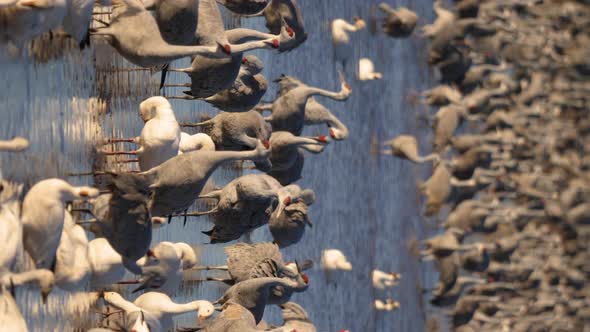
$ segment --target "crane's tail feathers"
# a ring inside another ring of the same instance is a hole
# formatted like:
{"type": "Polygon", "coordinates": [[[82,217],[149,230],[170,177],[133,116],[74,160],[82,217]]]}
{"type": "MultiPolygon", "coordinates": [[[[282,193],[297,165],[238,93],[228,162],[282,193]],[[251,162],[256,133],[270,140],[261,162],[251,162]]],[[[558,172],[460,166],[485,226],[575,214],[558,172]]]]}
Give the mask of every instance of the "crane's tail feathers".
{"type": "Polygon", "coordinates": [[[202,233],[208,236],[212,236],[214,232],[215,228],[215,227],[210,230],[208,231],[203,231],[200,233],[202,233]]]}
{"type": "Polygon", "coordinates": [[[161,77],[159,89],[160,90],[164,87],[168,70],[169,70],[169,63],[168,63],[164,65],[161,71],[161,77]]]}
{"type": "Polygon", "coordinates": [[[176,216],[180,216],[195,217],[212,214],[218,211],[218,207],[216,207],[208,211],[199,212],[185,213],[187,214],[174,215],[176,216]]]}

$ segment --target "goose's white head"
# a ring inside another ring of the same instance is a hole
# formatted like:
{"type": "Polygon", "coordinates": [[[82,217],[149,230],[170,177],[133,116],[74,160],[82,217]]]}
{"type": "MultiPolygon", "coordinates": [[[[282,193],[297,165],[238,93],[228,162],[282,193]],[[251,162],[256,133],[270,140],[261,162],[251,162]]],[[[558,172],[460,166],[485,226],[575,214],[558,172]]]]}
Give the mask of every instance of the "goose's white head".
{"type": "Polygon", "coordinates": [[[115,292],[111,291],[112,292],[103,292],[99,293],[99,296],[105,299],[105,301],[110,303],[114,301],[119,301],[122,299],[123,299],[121,295],[115,292]]]}
{"type": "Polygon", "coordinates": [[[72,199],[88,199],[95,198],[99,196],[99,190],[96,188],[83,186],[81,187],[75,187],[74,186],[72,194],[73,193],[72,199]]]}
{"type": "Polygon", "coordinates": [[[211,302],[207,301],[199,301],[198,312],[198,323],[200,324],[208,318],[212,316],[215,311],[215,308],[211,302]]]}
{"type": "Polygon", "coordinates": [[[38,190],[37,193],[42,192],[48,195],[56,194],[56,190],[59,198],[62,202],[72,201],[78,199],[84,199],[84,200],[99,197],[99,190],[96,188],[84,186],[78,187],[73,187],[67,182],[60,179],[55,178],[51,179],[44,180],[36,184],[31,190],[32,192],[35,188],[38,190]]]}
{"type": "Polygon", "coordinates": [[[195,251],[191,246],[183,242],[179,242],[174,244],[175,247],[182,261],[182,269],[189,269],[197,265],[198,261],[195,251]]]}
{"type": "Polygon", "coordinates": [[[180,267],[181,258],[178,254],[176,248],[174,244],[170,242],[165,241],[158,244],[148,251],[147,255],[149,259],[149,264],[159,264],[162,262],[168,265],[173,266],[178,264],[178,267],[180,267]]]}
{"type": "Polygon", "coordinates": [[[165,226],[167,223],[167,219],[162,217],[152,217],[151,222],[152,220],[152,228],[155,229],[165,226]]]}
{"type": "Polygon", "coordinates": [[[9,151],[18,152],[26,150],[30,145],[30,143],[28,139],[21,137],[14,137],[9,141],[10,145],[10,147],[9,151]]]}
{"type": "Polygon", "coordinates": [[[167,99],[163,97],[159,96],[155,96],[147,99],[140,103],[139,111],[141,119],[146,122],[152,119],[157,116],[159,109],[172,109],[171,105],[167,99]]]}

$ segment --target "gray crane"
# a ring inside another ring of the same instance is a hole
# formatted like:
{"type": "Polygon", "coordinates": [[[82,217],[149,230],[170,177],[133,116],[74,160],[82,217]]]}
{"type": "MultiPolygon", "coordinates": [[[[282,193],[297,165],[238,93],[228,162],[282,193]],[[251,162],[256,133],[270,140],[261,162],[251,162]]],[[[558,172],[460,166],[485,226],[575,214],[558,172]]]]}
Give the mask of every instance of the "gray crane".
{"type": "Polygon", "coordinates": [[[390,150],[384,150],[381,152],[382,154],[395,156],[409,160],[415,163],[422,163],[430,161],[437,162],[439,161],[440,157],[439,155],[434,153],[423,157],[419,155],[417,141],[415,137],[410,135],[401,135],[383,143],[383,145],[388,146],[392,149],[390,150]]]}
{"type": "Polygon", "coordinates": [[[416,13],[404,7],[401,7],[395,10],[385,3],[380,3],[379,7],[387,16],[383,24],[383,31],[389,36],[395,38],[402,38],[409,37],[414,30],[418,19],[416,13]]]}
{"type": "MultiPolygon", "coordinates": [[[[251,17],[264,16],[266,21],[266,28],[272,33],[276,34],[280,32],[284,20],[287,25],[293,29],[295,33],[295,42],[285,45],[281,45],[278,50],[282,52],[293,50],[307,40],[308,35],[305,30],[303,18],[296,0],[270,0],[270,3],[260,12],[246,16],[251,17]]],[[[222,0],[226,2],[231,1],[229,0],[222,0]]],[[[232,2],[241,0],[230,0],[233,1],[232,2]]]]}
{"type": "Polygon", "coordinates": [[[308,213],[308,206],[312,204],[316,197],[310,197],[308,201],[302,200],[292,203],[288,206],[286,206],[283,212],[280,216],[272,215],[269,224],[269,230],[273,238],[273,242],[277,244],[281,249],[299,242],[303,236],[307,227],[312,227],[312,223],[309,218],[308,213]]]}
{"type": "Polygon", "coordinates": [[[282,327],[292,331],[293,330],[301,332],[316,332],[316,328],[305,310],[298,304],[294,302],[288,302],[279,306],[282,310],[283,325],[282,327]]]}
{"type": "MultiPolygon", "coordinates": [[[[257,323],[254,316],[251,311],[246,308],[242,305],[234,301],[228,301],[222,306],[221,313],[202,328],[191,328],[179,330],[185,332],[197,331],[206,332],[251,332],[260,331],[257,327],[257,323]]],[[[285,332],[284,328],[276,328],[278,329],[267,330],[270,332],[285,332]]]]}
{"type": "Polygon", "coordinates": [[[260,170],[265,172],[274,177],[283,185],[288,185],[300,178],[303,166],[303,160],[301,156],[304,150],[316,154],[322,152],[329,141],[325,136],[309,137],[296,136],[289,132],[285,131],[274,131],[270,137],[270,158],[269,156],[270,165],[257,165],[260,170]]]}
{"type": "Polygon", "coordinates": [[[330,137],[331,137],[335,140],[343,140],[349,137],[349,131],[345,124],[344,124],[328,109],[323,105],[317,101],[314,97],[310,97],[305,106],[304,124],[307,126],[312,125],[328,125],[330,137]]]}
{"type": "Polygon", "coordinates": [[[119,174],[120,177],[128,178],[143,190],[151,194],[147,205],[152,216],[159,217],[171,216],[175,213],[186,211],[196,200],[198,196],[215,169],[225,162],[240,160],[265,160],[268,156],[269,152],[259,140],[254,150],[242,151],[206,151],[200,150],[182,154],[170,159],[158,166],[153,168],[146,172],[119,174]]]}
{"type": "Polygon", "coordinates": [[[225,49],[219,45],[198,46],[176,45],[167,43],[162,37],[155,19],[139,0],[113,0],[112,21],[104,27],[90,29],[91,34],[104,37],[125,59],[134,64],[146,68],[162,66],[176,59],[198,54],[221,57],[227,56],[225,49]]]}
{"type": "Polygon", "coordinates": [[[223,111],[230,112],[244,112],[253,109],[260,101],[266,92],[268,87],[268,82],[262,73],[263,65],[261,61],[254,55],[247,55],[242,60],[242,65],[236,79],[230,88],[221,91],[212,96],[205,98],[204,101],[223,111]]]}
{"type": "Polygon", "coordinates": [[[200,198],[217,198],[218,202],[215,208],[207,212],[199,212],[200,215],[211,214],[215,225],[210,231],[202,232],[210,237],[211,243],[221,243],[235,240],[247,233],[268,223],[272,214],[280,214],[285,205],[289,205],[292,199],[289,192],[282,187],[274,178],[264,174],[248,174],[233,180],[222,189],[210,192],[200,198]]]}
{"type": "Polygon", "coordinates": [[[269,125],[265,122],[263,117],[257,111],[253,111],[234,113],[236,112],[221,112],[211,119],[203,122],[191,124],[192,123],[184,123],[180,125],[183,127],[202,127],[202,131],[206,134],[209,135],[215,144],[216,150],[240,150],[256,148],[257,141],[261,141],[267,145],[272,131],[269,125]]]}
{"type": "MultiPolygon", "coordinates": [[[[223,282],[232,285],[248,279],[269,277],[288,278],[293,280],[302,285],[309,283],[309,279],[303,270],[311,268],[313,264],[311,261],[307,260],[301,265],[297,263],[285,263],[277,245],[273,243],[266,242],[252,244],[240,243],[224,248],[227,257],[228,266],[199,267],[198,269],[213,270],[224,270],[228,272],[230,278],[207,278],[207,280],[214,280],[223,282]]],[[[268,304],[274,304],[279,305],[288,302],[294,292],[304,291],[304,288],[291,289],[280,286],[276,286],[271,289],[268,300],[268,304]]]]}
{"type": "Polygon", "coordinates": [[[229,288],[222,297],[215,302],[215,304],[224,304],[230,301],[241,305],[250,311],[254,316],[256,324],[262,320],[263,314],[272,290],[275,286],[280,286],[284,288],[286,292],[300,291],[305,291],[308,287],[307,283],[302,283],[289,278],[262,277],[242,281],[229,288]]]}
{"type": "Polygon", "coordinates": [[[97,236],[106,238],[114,250],[122,256],[124,267],[136,274],[141,274],[141,267],[137,264],[137,260],[147,255],[152,237],[152,227],[151,216],[148,206],[149,189],[144,184],[141,178],[124,174],[119,174],[110,173],[107,182],[107,186],[111,193],[103,195],[93,201],[92,213],[96,219],[96,226],[97,236]]]}
{"type": "MultiPolygon", "coordinates": [[[[176,3],[161,10],[161,15],[169,19],[159,24],[170,29],[170,38],[180,35],[188,35],[182,42],[207,46],[221,45],[224,52],[232,56],[220,59],[205,55],[196,55],[192,57],[191,67],[179,69],[169,70],[184,72],[191,78],[191,83],[182,86],[188,86],[192,89],[184,94],[193,98],[205,98],[225,89],[230,88],[237,76],[242,58],[244,52],[258,48],[267,49],[273,49],[285,47],[295,41],[295,33],[283,19],[280,30],[275,34],[269,34],[250,29],[241,28],[229,30],[225,30],[219,7],[214,0],[200,0],[195,4],[187,3],[189,8],[175,7],[176,3]],[[190,14],[185,18],[187,22],[178,22],[174,16],[183,13],[188,10],[190,14]],[[197,8],[195,17],[194,9],[195,5],[197,8]]],[[[165,72],[160,83],[164,86],[165,78],[165,72]]]]}
{"type": "Polygon", "coordinates": [[[338,92],[333,92],[313,87],[307,86],[298,80],[288,76],[282,76],[277,81],[281,89],[278,98],[270,105],[262,105],[258,108],[262,110],[272,110],[272,115],[266,119],[271,123],[274,131],[288,131],[295,135],[300,135],[303,129],[305,122],[305,111],[307,102],[309,98],[315,95],[324,96],[335,100],[342,101],[347,100],[352,90],[345,80],[342,74],[340,74],[341,90],[338,92]],[[289,87],[288,91],[285,87],[289,87]]]}

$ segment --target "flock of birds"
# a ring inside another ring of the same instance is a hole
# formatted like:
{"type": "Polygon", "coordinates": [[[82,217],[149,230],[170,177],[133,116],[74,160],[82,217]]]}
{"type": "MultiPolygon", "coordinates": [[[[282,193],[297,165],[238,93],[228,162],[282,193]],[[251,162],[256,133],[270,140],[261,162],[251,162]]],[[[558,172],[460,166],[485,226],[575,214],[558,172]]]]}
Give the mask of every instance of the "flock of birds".
{"type": "MultiPolygon", "coordinates": [[[[410,135],[401,135],[385,143],[384,153],[418,163],[433,163],[432,176],[419,186],[425,198],[425,215],[434,217],[444,212],[443,232],[421,242],[420,255],[422,261],[433,261],[440,272],[436,287],[423,291],[431,294],[430,304],[443,308],[451,330],[458,331],[587,331],[590,325],[590,263],[590,206],[587,147],[589,73],[590,8],[587,1],[494,1],[460,0],[451,11],[438,1],[433,4],[437,17],[433,23],[422,28],[423,34],[431,39],[427,62],[438,69],[441,84],[423,93],[424,102],[439,109],[431,119],[433,131],[433,153],[423,157],[419,152],[417,139],[410,135]]],[[[428,330],[436,330],[441,323],[434,317],[428,324],[428,330]]]]}
{"type": "MultiPolygon", "coordinates": [[[[282,75],[277,81],[280,90],[273,103],[261,103],[268,85],[259,58],[243,53],[256,49],[291,51],[308,39],[296,0],[113,0],[111,7],[95,7],[93,0],[0,0],[0,44],[13,55],[22,55],[28,42],[48,31],[75,39],[82,49],[90,44],[91,36],[105,41],[131,63],[147,70],[161,71],[161,87],[185,87],[183,94],[169,99],[203,100],[222,112],[200,123],[179,123],[167,98],[155,95],[139,104],[139,114],[144,126],[138,138],[110,138],[100,143],[99,153],[125,163],[139,163],[139,172],[94,171],[87,174],[105,178],[106,188],[76,187],[61,179],[45,179],[25,191],[23,185],[3,179],[0,186],[0,240],[4,242],[0,256],[0,321],[5,331],[28,331],[14,297],[14,288],[36,283],[44,300],[55,286],[66,291],[91,290],[95,300],[116,309],[103,312],[94,331],[174,331],[174,315],[197,312],[197,325],[184,331],[317,331],[304,308],[290,300],[293,293],[306,292],[310,281],[305,273],[315,262],[284,260],[279,249],[297,244],[312,225],[307,212],[315,200],[314,191],[294,183],[301,178],[306,152],[320,153],[331,143],[348,138],[348,127],[314,98],[323,97],[345,102],[353,92],[343,75],[352,56],[351,33],[366,28],[366,21],[355,17],[352,23],[339,18],[330,23],[335,60],[340,66],[340,92],[309,86],[294,77],[282,75]],[[214,227],[204,233],[212,243],[225,243],[246,237],[254,230],[267,224],[274,241],[261,243],[238,243],[225,247],[226,265],[200,266],[194,249],[187,243],[162,242],[151,247],[153,229],[174,221],[209,215],[214,227]],[[231,285],[215,302],[201,300],[178,304],[171,299],[183,281],[184,271],[224,271],[204,279],[231,285]],[[240,16],[265,18],[268,33],[242,28],[225,30],[218,4],[240,16]],[[221,188],[212,188],[208,179],[219,166],[238,161],[257,172],[238,177],[221,188]],[[266,305],[281,306],[284,325],[271,327],[262,320],[266,305]],[[113,285],[132,285],[142,294],[132,302],[113,290],[113,285]],[[168,70],[187,73],[191,83],[173,85],[165,83],[168,70]],[[303,127],[314,125],[328,126],[328,135],[302,136],[303,127]],[[189,56],[193,59],[189,68],[171,69],[172,61],[189,56]],[[188,211],[199,201],[216,202],[209,211],[188,211]],[[28,255],[36,269],[19,271],[28,255]],[[200,132],[192,135],[181,131],[185,127],[198,127],[200,132]],[[123,143],[136,145],[134,150],[117,149],[123,143]],[[127,271],[140,277],[135,280],[124,280],[127,271]]],[[[443,232],[423,242],[422,261],[434,260],[439,270],[439,284],[432,291],[431,304],[449,308],[450,325],[457,331],[583,331],[590,323],[588,246],[590,213],[585,136],[590,123],[583,116],[587,104],[590,9],[584,1],[522,0],[507,1],[459,0],[452,11],[435,1],[436,22],[422,27],[422,34],[431,39],[427,62],[437,70],[441,85],[423,93],[426,104],[440,108],[432,119],[434,152],[421,157],[416,137],[403,134],[385,143],[382,153],[433,166],[432,176],[419,187],[426,199],[425,216],[434,216],[449,207],[443,232]]],[[[382,2],[383,31],[394,39],[412,36],[419,17],[407,8],[394,9],[382,2]]],[[[352,270],[352,266],[338,249],[324,249],[320,263],[325,271],[352,270]]],[[[373,287],[384,290],[398,285],[401,274],[373,270],[373,287]]],[[[357,78],[362,81],[382,78],[368,57],[359,60],[357,78]]],[[[0,142],[0,151],[19,152],[29,147],[26,138],[0,142]]],[[[401,304],[390,298],[373,303],[377,310],[393,311],[401,304]]]]}

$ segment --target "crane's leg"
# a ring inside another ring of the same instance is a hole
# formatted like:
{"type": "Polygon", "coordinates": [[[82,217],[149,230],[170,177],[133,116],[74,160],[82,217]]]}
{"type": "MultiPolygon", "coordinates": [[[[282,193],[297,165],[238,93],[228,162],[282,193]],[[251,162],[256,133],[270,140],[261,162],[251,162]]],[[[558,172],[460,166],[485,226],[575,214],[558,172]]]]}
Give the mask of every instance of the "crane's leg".
{"type": "Polygon", "coordinates": [[[208,277],[204,280],[209,281],[216,281],[225,283],[229,285],[233,285],[234,284],[234,280],[230,278],[224,278],[212,277],[208,277]]]}
{"type": "Polygon", "coordinates": [[[104,25],[105,27],[109,27],[110,25],[110,23],[108,23],[100,19],[94,18],[93,19],[94,21],[104,25]]]}
{"type": "Polygon", "coordinates": [[[188,208],[184,210],[184,215],[183,226],[186,226],[187,220],[187,216],[188,208]]]}
{"type": "Polygon", "coordinates": [[[228,266],[226,265],[222,265],[218,266],[199,266],[191,268],[191,270],[195,270],[199,271],[204,270],[219,270],[226,271],[228,270],[228,266]]]}
{"type": "Polygon", "coordinates": [[[207,215],[214,213],[218,211],[218,207],[216,207],[208,211],[198,212],[185,213],[172,215],[171,214],[170,218],[175,217],[184,217],[186,220],[186,217],[196,217],[200,216],[207,215]]]}
{"type": "Polygon", "coordinates": [[[164,84],[163,87],[191,87],[191,83],[183,83],[181,84],[164,84]]]}
{"type": "Polygon", "coordinates": [[[116,72],[135,72],[146,71],[150,71],[151,73],[152,69],[150,68],[145,68],[137,67],[135,68],[117,68],[113,70],[116,72]]]}
{"type": "Polygon", "coordinates": [[[116,162],[118,163],[132,163],[139,162],[139,160],[137,159],[125,159],[127,160],[122,160],[116,162]]]}
{"type": "Polygon", "coordinates": [[[107,138],[106,144],[123,143],[138,143],[137,138],[109,138],[108,140],[107,138]]]}
{"type": "Polygon", "coordinates": [[[197,100],[198,98],[188,95],[184,95],[182,96],[171,96],[166,98],[170,99],[174,99],[189,100],[197,100]]]}
{"type": "Polygon", "coordinates": [[[137,151],[115,151],[109,152],[105,151],[101,153],[107,156],[120,155],[137,155],[137,151]]]}

